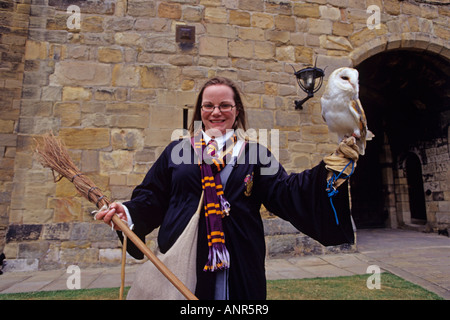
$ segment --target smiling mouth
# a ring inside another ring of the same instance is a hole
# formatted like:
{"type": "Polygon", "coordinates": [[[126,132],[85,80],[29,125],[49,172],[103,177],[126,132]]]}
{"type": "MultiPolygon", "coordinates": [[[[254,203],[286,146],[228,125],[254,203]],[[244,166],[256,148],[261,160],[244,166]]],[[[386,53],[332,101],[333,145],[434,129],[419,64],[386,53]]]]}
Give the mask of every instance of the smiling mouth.
{"type": "Polygon", "coordinates": [[[225,121],[226,120],[210,120],[211,123],[221,123],[225,121]]]}

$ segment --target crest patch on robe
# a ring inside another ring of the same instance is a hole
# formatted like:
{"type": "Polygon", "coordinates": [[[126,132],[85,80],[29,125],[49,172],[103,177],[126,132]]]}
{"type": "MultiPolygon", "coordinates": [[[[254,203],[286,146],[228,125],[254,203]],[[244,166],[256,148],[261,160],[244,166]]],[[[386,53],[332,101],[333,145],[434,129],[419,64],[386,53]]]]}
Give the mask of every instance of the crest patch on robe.
{"type": "Polygon", "coordinates": [[[245,190],[244,192],[245,196],[249,197],[251,194],[253,186],[253,181],[254,173],[252,172],[251,176],[250,174],[246,175],[245,180],[244,178],[245,190]]]}

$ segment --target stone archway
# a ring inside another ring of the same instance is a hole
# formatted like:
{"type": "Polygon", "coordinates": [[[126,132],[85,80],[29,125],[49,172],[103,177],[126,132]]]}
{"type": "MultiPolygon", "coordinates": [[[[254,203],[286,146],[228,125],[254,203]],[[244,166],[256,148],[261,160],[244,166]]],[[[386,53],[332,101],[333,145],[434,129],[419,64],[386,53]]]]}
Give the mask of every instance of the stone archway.
{"type": "Polygon", "coordinates": [[[369,120],[369,127],[375,132],[377,139],[370,143],[367,155],[360,160],[359,169],[364,172],[352,180],[352,202],[354,218],[358,227],[394,227],[414,224],[415,220],[411,221],[412,214],[417,208],[410,207],[407,177],[398,160],[400,156],[412,152],[420,154],[422,161],[421,167],[423,184],[420,188],[428,193],[421,192],[426,201],[426,219],[429,229],[445,225],[448,218],[444,206],[447,189],[446,176],[443,172],[449,165],[449,154],[447,129],[450,121],[450,103],[448,97],[450,90],[447,81],[450,64],[448,57],[437,53],[449,52],[442,44],[439,48],[437,39],[433,42],[420,40],[405,42],[391,50],[395,46],[384,38],[370,43],[377,43],[371,51],[372,55],[354,55],[356,61],[360,61],[356,67],[360,72],[360,97],[369,120]],[[434,48],[434,50],[422,50],[427,48],[434,48]]]}
{"type": "Polygon", "coordinates": [[[355,49],[348,55],[354,67],[376,54],[391,50],[401,49],[406,50],[420,50],[437,54],[450,61],[450,48],[448,45],[448,41],[428,33],[416,32],[418,33],[394,33],[384,34],[366,41],[355,49]]]}

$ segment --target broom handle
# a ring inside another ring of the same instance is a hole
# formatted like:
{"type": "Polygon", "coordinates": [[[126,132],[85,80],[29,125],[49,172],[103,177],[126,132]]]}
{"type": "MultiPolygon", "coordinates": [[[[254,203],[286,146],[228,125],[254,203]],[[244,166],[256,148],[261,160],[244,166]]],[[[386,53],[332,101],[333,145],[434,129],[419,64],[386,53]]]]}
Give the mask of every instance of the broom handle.
{"type": "Polygon", "coordinates": [[[133,242],[136,246],[155,266],[188,300],[199,300],[176,276],[176,275],[171,272],[141,240],[135,233],[131,231],[125,223],[119,218],[116,213],[112,218],[113,223],[133,242]]]}

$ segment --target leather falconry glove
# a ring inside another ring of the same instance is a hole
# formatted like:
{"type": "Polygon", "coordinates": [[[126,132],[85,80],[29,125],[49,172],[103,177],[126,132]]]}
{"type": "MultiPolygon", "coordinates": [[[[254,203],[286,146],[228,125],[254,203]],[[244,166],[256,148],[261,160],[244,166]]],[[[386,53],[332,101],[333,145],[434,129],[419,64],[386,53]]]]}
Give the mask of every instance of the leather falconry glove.
{"type": "Polygon", "coordinates": [[[331,179],[334,174],[338,174],[343,170],[342,176],[335,183],[334,187],[337,188],[344,182],[347,177],[356,167],[356,163],[359,157],[359,147],[357,146],[355,137],[354,136],[343,139],[338,146],[337,150],[332,154],[324,157],[323,160],[326,166],[325,166],[329,171],[327,177],[327,182],[331,179]],[[350,160],[354,161],[353,165],[349,164],[350,160]]]}

